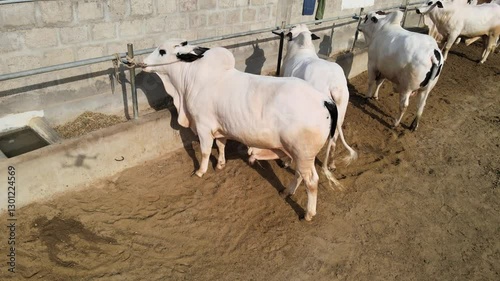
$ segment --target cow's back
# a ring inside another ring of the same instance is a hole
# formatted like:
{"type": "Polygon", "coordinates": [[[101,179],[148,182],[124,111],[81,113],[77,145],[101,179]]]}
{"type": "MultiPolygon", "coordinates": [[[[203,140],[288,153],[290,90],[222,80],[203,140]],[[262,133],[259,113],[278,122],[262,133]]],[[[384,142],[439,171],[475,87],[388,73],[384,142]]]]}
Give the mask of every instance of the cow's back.
{"type": "Polygon", "coordinates": [[[500,25],[500,6],[496,4],[471,5],[458,3],[448,3],[450,6],[446,13],[438,13],[438,17],[434,16],[433,20],[437,20],[436,25],[440,33],[447,35],[458,31],[460,35],[471,36],[479,36],[485,34],[485,32],[500,25]]]}
{"type": "Polygon", "coordinates": [[[346,88],[347,82],[343,69],[336,63],[327,61],[317,57],[306,57],[297,59],[298,63],[286,70],[284,76],[296,77],[306,81],[319,91],[329,96],[332,90],[346,88]]]}
{"type": "Polygon", "coordinates": [[[258,147],[278,147],[281,143],[284,136],[291,138],[300,131],[309,130],[315,130],[324,135],[324,141],[328,135],[329,125],[326,121],[329,113],[324,106],[325,96],[306,82],[296,78],[280,78],[254,75],[235,71],[231,77],[232,81],[225,90],[225,98],[215,101],[215,113],[223,134],[251,146],[258,147]]]}
{"type": "MultiPolygon", "coordinates": [[[[428,35],[408,31],[401,28],[389,28],[383,29],[378,32],[369,48],[369,59],[384,75],[388,79],[394,82],[399,82],[394,80],[398,77],[401,77],[401,71],[405,71],[409,72],[421,66],[428,70],[431,66],[431,61],[429,58],[438,47],[434,39],[428,35]]],[[[405,73],[409,75],[410,73],[405,73]]]]}

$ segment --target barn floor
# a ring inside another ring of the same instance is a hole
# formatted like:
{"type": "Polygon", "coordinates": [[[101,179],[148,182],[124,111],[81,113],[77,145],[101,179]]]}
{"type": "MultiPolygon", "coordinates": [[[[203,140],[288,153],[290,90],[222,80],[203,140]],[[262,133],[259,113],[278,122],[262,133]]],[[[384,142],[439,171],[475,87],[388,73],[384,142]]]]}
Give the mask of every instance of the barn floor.
{"type": "Polygon", "coordinates": [[[386,82],[377,101],[363,99],[359,93],[366,92],[366,73],[351,80],[351,98],[344,130],[347,141],[359,152],[360,158],[349,167],[339,166],[336,174],[347,190],[331,190],[322,174],[318,200],[318,214],[311,223],[299,220],[307,201],[304,186],[289,200],[285,201],[277,193],[293,179],[291,170],[282,169],[274,162],[263,162],[251,168],[245,161],[244,151],[236,142],[230,145],[227,168],[219,172],[211,168],[203,179],[189,176],[200,156],[197,145],[191,150],[183,150],[127,170],[90,189],[65,194],[47,203],[30,205],[18,210],[17,247],[17,273],[12,274],[6,271],[7,241],[0,243],[2,262],[1,280],[11,277],[15,280],[409,280],[500,280],[500,54],[492,54],[484,65],[477,64],[481,51],[481,45],[466,47],[462,44],[453,48],[437,86],[430,95],[418,132],[410,133],[407,129],[414,116],[416,101],[413,97],[402,128],[393,129],[389,127],[398,109],[398,96],[392,93],[392,85],[386,82]]]}

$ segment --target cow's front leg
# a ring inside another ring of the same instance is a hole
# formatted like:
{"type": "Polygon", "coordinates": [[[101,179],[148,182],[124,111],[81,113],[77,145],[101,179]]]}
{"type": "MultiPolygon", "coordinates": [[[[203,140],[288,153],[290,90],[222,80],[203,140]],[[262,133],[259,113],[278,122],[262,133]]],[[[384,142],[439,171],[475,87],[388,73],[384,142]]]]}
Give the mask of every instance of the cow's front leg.
{"type": "Polygon", "coordinates": [[[384,80],[384,79],[379,71],[375,70],[370,70],[368,73],[369,88],[366,97],[369,98],[373,98],[377,100],[378,100],[378,93],[381,86],[384,80]]]}
{"type": "Polygon", "coordinates": [[[199,168],[195,173],[198,177],[202,177],[206,172],[208,168],[210,153],[211,155],[211,150],[213,143],[213,139],[210,133],[201,133],[199,130],[198,133],[199,136],[201,153],[202,157],[199,168]]]}
{"type": "Polygon", "coordinates": [[[217,137],[216,142],[218,149],[219,152],[218,159],[217,169],[223,169],[226,163],[225,154],[225,147],[227,139],[225,138],[218,138],[217,137]]]}
{"type": "Polygon", "coordinates": [[[448,53],[451,48],[452,47],[454,43],[457,39],[459,35],[460,34],[450,34],[448,37],[446,42],[444,46],[443,55],[445,61],[447,58],[448,53]]]}
{"type": "Polygon", "coordinates": [[[489,37],[485,38],[484,43],[484,49],[483,53],[482,58],[480,61],[480,63],[484,63],[491,52],[495,50],[499,36],[498,34],[490,34],[489,37]]]}

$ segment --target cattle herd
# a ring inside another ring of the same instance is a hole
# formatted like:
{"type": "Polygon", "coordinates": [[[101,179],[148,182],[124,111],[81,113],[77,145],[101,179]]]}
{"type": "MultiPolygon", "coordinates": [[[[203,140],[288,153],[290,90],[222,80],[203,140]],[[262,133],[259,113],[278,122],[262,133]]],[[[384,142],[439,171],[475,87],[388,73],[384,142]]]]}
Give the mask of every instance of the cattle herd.
{"type": "MultiPolygon", "coordinates": [[[[309,221],[316,213],[317,194],[319,177],[315,167],[315,159],[327,140],[327,151],[322,170],[330,181],[341,188],[331,171],[335,167],[334,154],[336,141],[339,136],[349,155],[342,159],[346,165],[357,158],[357,154],[346,142],[342,129],[349,98],[345,74],[338,64],[321,59],[317,55],[312,40],[319,38],[303,24],[291,28],[288,34],[288,46],[281,77],[253,75],[236,70],[234,56],[225,48],[217,47],[210,49],[191,45],[182,40],[169,40],[161,45],[139,64],[147,72],[156,73],[162,81],[166,91],[172,98],[178,113],[178,124],[190,129],[199,137],[202,158],[195,174],[201,178],[207,170],[214,138],[219,151],[217,168],[222,169],[226,163],[224,150],[227,139],[235,140],[248,146],[249,161],[281,159],[286,163],[295,162],[295,179],[281,195],[285,197],[294,193],[301,182],[305,181],[308,198],[305,219],[309,221]]],[[[481,64],[496,46],[500,32],[500,7],[496,3],[476,5],[457,0],[453,2],[440,1],[427,3],[417,11],[430,17],[434,24],[430,29],[443,38],[443,55],[434,37],[404,30],[401,26],[402,12],[372,12],[366,15],[359,27],[365,37],[368,47],[368,92],[365,97],[378,99],[379,88],[385,79],[392,82],[400,96],[400,115],[395,119],[394,126],[399,125],[408,106],[410,96],[418,93],[418,104],[416,116],[410,127],[411,131],[417,129],[428,95],[437,82],[449,49],[460,35],[473,40],[483,37],[485,47],[481,64]]]]}

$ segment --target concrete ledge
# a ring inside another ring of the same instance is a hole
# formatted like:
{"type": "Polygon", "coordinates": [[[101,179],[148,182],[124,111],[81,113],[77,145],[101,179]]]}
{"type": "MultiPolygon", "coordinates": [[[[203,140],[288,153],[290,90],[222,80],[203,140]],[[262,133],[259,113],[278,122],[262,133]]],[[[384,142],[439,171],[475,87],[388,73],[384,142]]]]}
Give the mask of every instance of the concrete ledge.
{"type": "Polygon", "coordinates": [[[360,49],[355,51],[352,53],[348,53],[339,55],[331,59],[339,64],[343,69],[345,74],[348,79],[352,78],[360,74],[365,71],[366,71],[367,67],[368,58],[368,54],[366,49],[360,49]]]}
{"type": "MultiPolygon", "coordinates": [[[[176,121],[172,121],[172,116],[169,110],[165,110],[143,116],[138,121],[131,121],[93,132],[76,139],[64,140],[37,150],[9,159],[0,159],[0,178],[4,179],[0,193],[0,202],[7,202],[7,174],[9,165],[15,167],[16,209],[33,202],[46,200],[59,193],[91,185],[97,181],[115,174],[127,168],[138,165],[183,147],[183,143],[189,143],[196,138],[189,129],[179,128],[176,121]],[[171,124],[175,124],[175,130],[171,124]]],[[[6,210],[8,204],[0,204],[0,213],[6,210]]]]}

